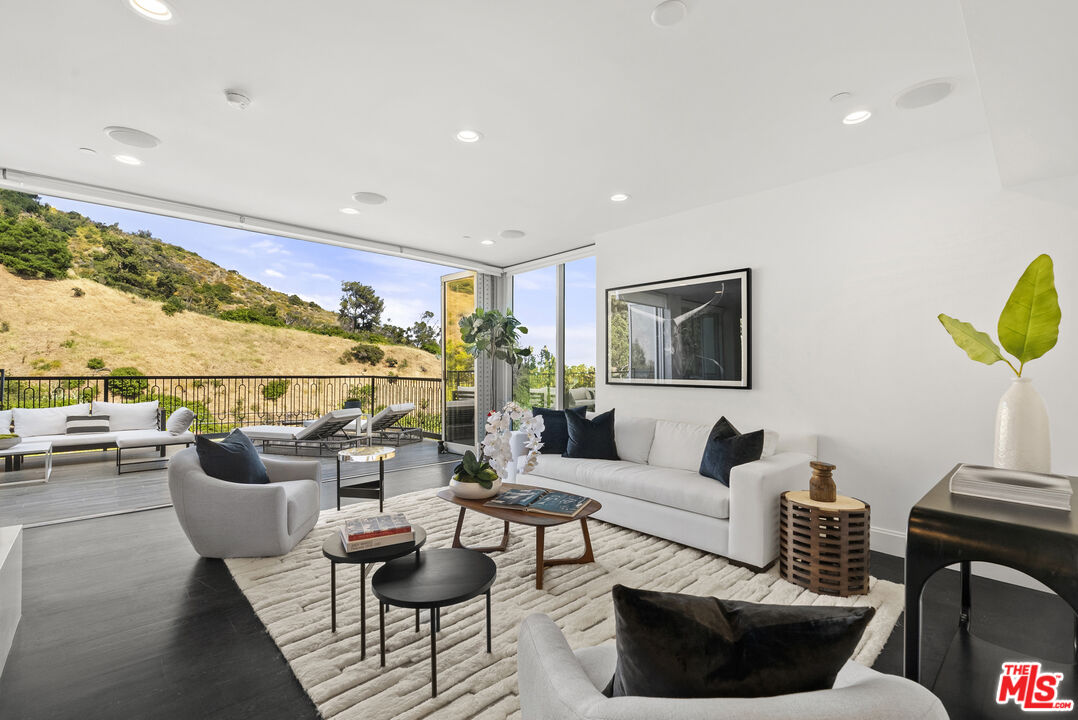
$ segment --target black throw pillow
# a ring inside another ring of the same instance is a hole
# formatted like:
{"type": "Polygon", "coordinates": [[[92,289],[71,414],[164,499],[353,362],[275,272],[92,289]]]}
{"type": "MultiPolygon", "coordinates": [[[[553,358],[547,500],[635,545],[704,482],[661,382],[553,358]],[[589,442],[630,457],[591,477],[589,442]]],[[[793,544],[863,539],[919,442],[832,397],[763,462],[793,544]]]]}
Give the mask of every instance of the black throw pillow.
{"type": "Polygon", "coordinates": [[[578,407],[563,411],[536,407],[532,409],[533,415],[542,417],[544,421],[544,429],[541,435],[542,448],[540,450],[540,454],[564,454],[568,443],[568,430],[566,417],[567,413],[577,414],[581,418],[585,417],[586,407],[578,407]]]}
{"type": "Polygon", "coordinates": [[[215,442],[201,435],[197,436],[195,441],[196,449],[202,469],[207,475],[223,480],[243,484],[266,484],[270,482],[264,465],[250,439],[244,433],[234,429],[223,441],[215,442]]]}
{"type": "Polygon", "coordinates": [[[565,414],[568,426],[568,445],[562,456],[572,458],[615,460],[619,459],[616,448],[614,430],[614,409],[588,420],[581,414],[569,412],[565,414]]]}
{"type": "Polygon", "coordinates": [[[700,474],[717,480],[723,484],[729,486],[730,471],[734,466],[761,459],[765,434],[762,429],[754,432],[740,434],[726,418],[722,417],[712,428],[702,457],[699,472],[700,474]]]}
{"type": "Polygon", "coordinates": [[[839,671],[849,659],[874,613],[874,608],[772,605],[635,589],[614,585],[613,594],[616,624],[617,665],[613,679],[605,692],[609,696],[639,696],[673,698],[758,697],[831,689],[839,671]]]}

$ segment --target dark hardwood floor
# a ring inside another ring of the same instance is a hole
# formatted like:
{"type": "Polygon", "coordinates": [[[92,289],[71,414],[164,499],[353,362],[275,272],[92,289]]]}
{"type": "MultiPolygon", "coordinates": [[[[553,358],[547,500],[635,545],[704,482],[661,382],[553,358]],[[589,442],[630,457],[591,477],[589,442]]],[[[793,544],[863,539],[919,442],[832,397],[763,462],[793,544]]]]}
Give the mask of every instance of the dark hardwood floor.
{"type": "MultiPolygon", "coordinates": [[[[0,683],[0,718],[7,720],[122,718],[172,719],[217,718],[301,719],[318,717],[316,711],[221,561],[199,559],[189,546],[170,508],[26,529],[24,533],[24,615],[0,683]]],[[[982,578],[973,578],[974,631],[986,639],[1031,655],[1066,662],[1072,648],[1073,614],[1056,596],[982,578]]],[[[958,573],[946,571],[937,574],[926,587],[923,662],[927,678],[934,676],[955,632],[959,603],[958,573]]],[[[424,466],[386,474],[389,496],[447,484],[453,465],[419,463],[424,466]]],[[[884,672],[901,674],[903,642],[901,620],[874,667],[884,672]]],[[[873,552],[872,571],[879,578],[902,582],[902,559],[873,552]]],[[[323,484],[323,507],[331,507],[335,499],[323,484]]]]}

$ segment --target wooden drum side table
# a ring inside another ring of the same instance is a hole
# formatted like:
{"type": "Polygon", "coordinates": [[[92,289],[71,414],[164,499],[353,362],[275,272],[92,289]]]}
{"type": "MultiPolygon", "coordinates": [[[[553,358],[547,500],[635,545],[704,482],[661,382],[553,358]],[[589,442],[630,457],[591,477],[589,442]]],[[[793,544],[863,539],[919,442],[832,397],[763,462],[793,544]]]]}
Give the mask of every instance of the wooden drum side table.
{"type": "Polygon", "coordinates": [[[834,502],[812,501],[808,491],[788,491],[782,494],[780,502],[780,574],[785,580],[820,594],[843,597],[869,593],[870,507],[862,501],[839,495],[834,502]]]}

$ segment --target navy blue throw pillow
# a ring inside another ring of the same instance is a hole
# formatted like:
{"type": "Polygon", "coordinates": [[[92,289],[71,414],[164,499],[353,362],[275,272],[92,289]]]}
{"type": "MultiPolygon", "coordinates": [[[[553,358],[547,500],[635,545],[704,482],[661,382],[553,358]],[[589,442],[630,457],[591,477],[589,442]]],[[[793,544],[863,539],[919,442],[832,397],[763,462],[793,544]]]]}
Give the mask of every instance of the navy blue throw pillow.
{"type": "Polygon", "coordinates": [[[238,430],[233,430],[223,441],[215,442],[201,435],[196,437],[196,449],[202,469],[207,475],[226,481],[244,484],[266,484],[270,482],[264,465],[250,439],[238,430]]]}
{"type": "Polygon", "coordinates": [[[764,434],[763,430],[742,434],[723,416],[713,427],[709,436],[700,465],[699,473],[717,480],[729,487],[730,470],[735,466],[760,459],[763,450],[764,434]]]}
{"type": "Polygon", "coordinates": [[[568,443],[563,457],[586,459],[618,460],[614,431],[614,409],[588,420],[581,414],[566,412],[568,428],[568,443]]]}
{"type": "Polygon", "coordinates": [[[576,414],[583,419],[587,410],[583,407],[574,408],[564,411],[537,407],[532,409],[533,415],[542,417],[544,421],[544,429],[541,435],[542,446],[540,454],[563,454],[566,450],[568,442],[568,431],[566,413],[576,414]]]}

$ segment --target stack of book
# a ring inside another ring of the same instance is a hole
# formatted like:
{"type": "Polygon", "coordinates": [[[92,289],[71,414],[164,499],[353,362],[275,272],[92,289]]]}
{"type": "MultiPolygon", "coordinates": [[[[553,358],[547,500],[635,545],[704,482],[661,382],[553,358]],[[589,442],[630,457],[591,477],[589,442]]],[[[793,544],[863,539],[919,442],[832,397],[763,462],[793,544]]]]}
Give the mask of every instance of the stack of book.
{"type": "Polygon", "coordinates": [[[1065,476],[1010,470],[974,465],[963,464],[953,474],[950,481],[951,493],[1062,510],[1070,510],[1073,489],[1070,478],[1065,476]]]}
{"type": "Polygon", "coordinates": [[[347,521],[340,529],[342,544],[346,552],[354,552],[373,549],[393,545],[414,542],[415,536],[409,521],[403,514],[398,513],[390,514],[386,513],[368,518],[347,521]]]}

